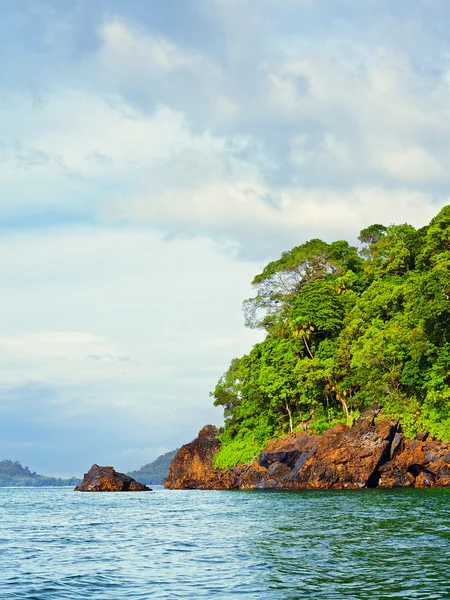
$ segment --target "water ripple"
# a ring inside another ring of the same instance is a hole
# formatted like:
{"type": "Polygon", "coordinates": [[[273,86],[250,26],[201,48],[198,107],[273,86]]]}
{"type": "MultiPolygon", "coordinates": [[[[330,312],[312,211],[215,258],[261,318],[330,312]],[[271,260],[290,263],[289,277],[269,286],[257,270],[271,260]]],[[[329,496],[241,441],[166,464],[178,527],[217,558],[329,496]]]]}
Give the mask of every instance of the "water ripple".
{"type": "Polygon", "coordinates": [[[76,494],[68,489],[9,489],[0,489],[0,599],[41,600],[140,600],[155,599],[168,600],[206,598],[229,599],[244,597],[250,600],[343,599],[354,600],[395,598],[429,600],[450,599],[450,489],[412,490],[371,490],[332,492],[179,492],[160,489],[150,494],[76,494]]]}

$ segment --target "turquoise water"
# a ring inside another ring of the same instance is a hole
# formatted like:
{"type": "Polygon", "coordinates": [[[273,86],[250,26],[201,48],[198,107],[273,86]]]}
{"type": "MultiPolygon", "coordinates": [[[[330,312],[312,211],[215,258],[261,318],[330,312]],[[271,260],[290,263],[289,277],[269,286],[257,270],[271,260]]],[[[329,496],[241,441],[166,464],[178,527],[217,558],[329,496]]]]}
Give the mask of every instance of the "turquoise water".
{"type": "Polygon", "coordinates": [[[369,490],[338,492],[243,492],[171,491],[160,489],[152,493],[84,494],[67,489],[4,489],[0,490],[0,598],[28,600],[66,599],[119,600],[218,598],[277,599],[380,599],[389,598],[450,599],[450,489],[404,490],[369,490]]]}

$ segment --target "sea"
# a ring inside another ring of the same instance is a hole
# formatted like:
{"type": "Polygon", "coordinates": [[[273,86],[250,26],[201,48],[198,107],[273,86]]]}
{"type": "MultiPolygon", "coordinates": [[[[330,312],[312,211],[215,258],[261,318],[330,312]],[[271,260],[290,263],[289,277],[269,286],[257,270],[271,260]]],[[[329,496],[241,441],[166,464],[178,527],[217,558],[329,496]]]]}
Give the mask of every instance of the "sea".
{"type": "Polygon", "coordinates": [[[286,599],[450,599],[450,489],[419,489],[285,492],[281,491],[173,491],[155,487],[153,492],[135,493],[77,493],[68,488],[0,488],[0,598],[11,600],[98,600],[195,599],[199,598],[265,600],[286,599]]]}

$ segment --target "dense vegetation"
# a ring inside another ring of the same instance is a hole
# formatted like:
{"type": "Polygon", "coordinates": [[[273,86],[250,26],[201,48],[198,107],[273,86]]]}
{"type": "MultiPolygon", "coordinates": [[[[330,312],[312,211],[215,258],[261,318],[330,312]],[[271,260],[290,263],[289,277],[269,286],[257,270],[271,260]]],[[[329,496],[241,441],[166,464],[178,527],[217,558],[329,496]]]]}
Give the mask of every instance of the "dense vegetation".
{"type": "Polygon", "coordinates": [[[361,250],[342,240],[329,244],[316,238],[283,253],[280,259],[270,263],[252,280],[257,295],[243,303],[247,326],[265,329],[265,340],[255,345],[248,355],[233,359],[228,370],[219,381],[213,393],[215,404],[224,406],[225,428],[221,436],[222,449],[215,459],[217,467],[251,461],[269,437],[281,435],[300,427],[320,433],[338,421],[352,423],[365,408],[375,401],[380,402],[385,415],[399,419],[406,435],[412,436],[417,430],[427,430],[438,439],[450,439],[450,204],[426,226],[417,230],[409,225],[373,225],[360,232],[361,250]]]}
{"type": "Polygon", "coordinates": [[[0,487],[10,486],[17,487],[33,486],[33,487],[56,486],[77,486],[82,480],[75,478],[63,479],[39,475],[30,471],[28,467],[23,467],[18,461],[14,462],[10,460],[4,460],[0,462],[0,487]]]}
{"type": "Polygon", "coordinates": [[[127,473],[139,482],[149,485],[163,484],[163,479],[167,477],[169,466],[177,451],[176,449],[160,456],[154,461],[143,466],[138,470],[127,473]]]}

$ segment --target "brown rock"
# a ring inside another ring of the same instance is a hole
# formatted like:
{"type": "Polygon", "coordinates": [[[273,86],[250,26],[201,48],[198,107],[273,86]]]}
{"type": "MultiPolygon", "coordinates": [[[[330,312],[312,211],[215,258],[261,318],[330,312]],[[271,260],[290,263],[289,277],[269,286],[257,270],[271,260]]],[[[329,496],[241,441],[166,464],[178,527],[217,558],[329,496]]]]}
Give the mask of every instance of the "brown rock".
{"type": "Polygon", "coordinates": [[[280,438],[274,438],[268,443],[264,449],[264,451],[268,453],[273,452],[282,452],[296,450],[302,452],[309,449],[312,445],[311,440],[315,440],[318,436],[313,435],[302,431],[289,434],[290,435],[280,438]]]}
{"type": "Polygon", "coordinates": [[[104,467],[94,464],[89,471],[84,476],[83,482],[75,488],[75,491],[86,492],[109,492],[140,491],[152,491],[150,488],[127,475],[122,473],[116,472],[113,467],[108,466],[104,467]]]}
{"type": "Polygon", "coordinates": [[[206,425],[200,431],[197,438],[192,442],[181,447],[175,456],[169,468],[168,476],[164,481],[164,486],[171,489],[227,489],[233,487],[236,479],[236,473],[230,470],[213,469],[213,457],[220,448],[220,442],[217,438],[217,429],[211,425],[206,425]]]}
{"type": "Polygon", "coordinates": [[[423,435],[421,440],[416,435],[416,440],[403,439],[397,452],[392,459],[380,468],[380,487],[393,487],[404,486],[423,487],[450,486],[450,454],[447,450],[447,445],[433,440],[427,441],[428,436],[423,435]]]}
{"type": "Polygon", "coordinates": [[[434,485],[435,483],[435,479],[432,473],[431,473],[427,471],[421,471],[417,476],[415,479],[414,483],[414,487],[430,487],[434,485]]]}
{"type": "Polygon", "coordinates": [[[350,428],[345,424],[341,422],[339,422],[325,432],[323,435],[327,437],[340,434],[346,431],[346,430],[350,428]]]}
{"type": "Polygon", "coordinates": [[[249,469],[247,469],[239,479],[239,489],[249,490],[254,489],[264,489],[266,486],[266,482],[270,479],[266,468],[259,466],[258,462],[254,462],[249,469]]]}
{"type": "Polygon", "coordinates": [[[213,426],[204,426],[196,440],[182,447],[175,457],[169,469],[169,475],[165,482],[166,487],[181,489],[197,488],[206,489],[331,489],[371,487],[419,487],[450,486],[450,452],[447,444],[430,440],[424,435],[422,439],[408,440],[400,433],[398,425],[380,417],[379,405],[374,405],[361,416],[353,427],[348,427],[341,422],[320,436],[302,432],[296,432],[282,438],[271,440],[260,454],[258,460],[248,465],[242,465],[228,469],[217,469],[213,467],[213,457],[220,448],[216,430],[213,426]]]}
{"type": "Polygon", "coordinates": [[[281,463],[275,463],[271,465],[267,468],[268,476],[278,482],[282,483],[286,483],[289,479],[293,471],[286,465],[281,463]]]}
{"type": "Polygon", "coordinates": [[[395,432],[397,429],[397,423],[394,424],[386,419],[382,419],[375,422],[373,429],[374,431],[381,439],[389,441],[393,440],[395,432]]]}
{"type": "Polygon", "coordinates": [[[376,487],[378,481],[378,468],[387,458],[389,454],[390,444],[389,436],[394,437],[394,425],[387,421],[380,421],[374,425],[372,416],[360,418],[354,427],[346,429],[334,435],[324,435],[320,437],[315,452],[310,455],[295,475],[293,483],[296,488],[330,489],[347,488],[376,487]]]}

